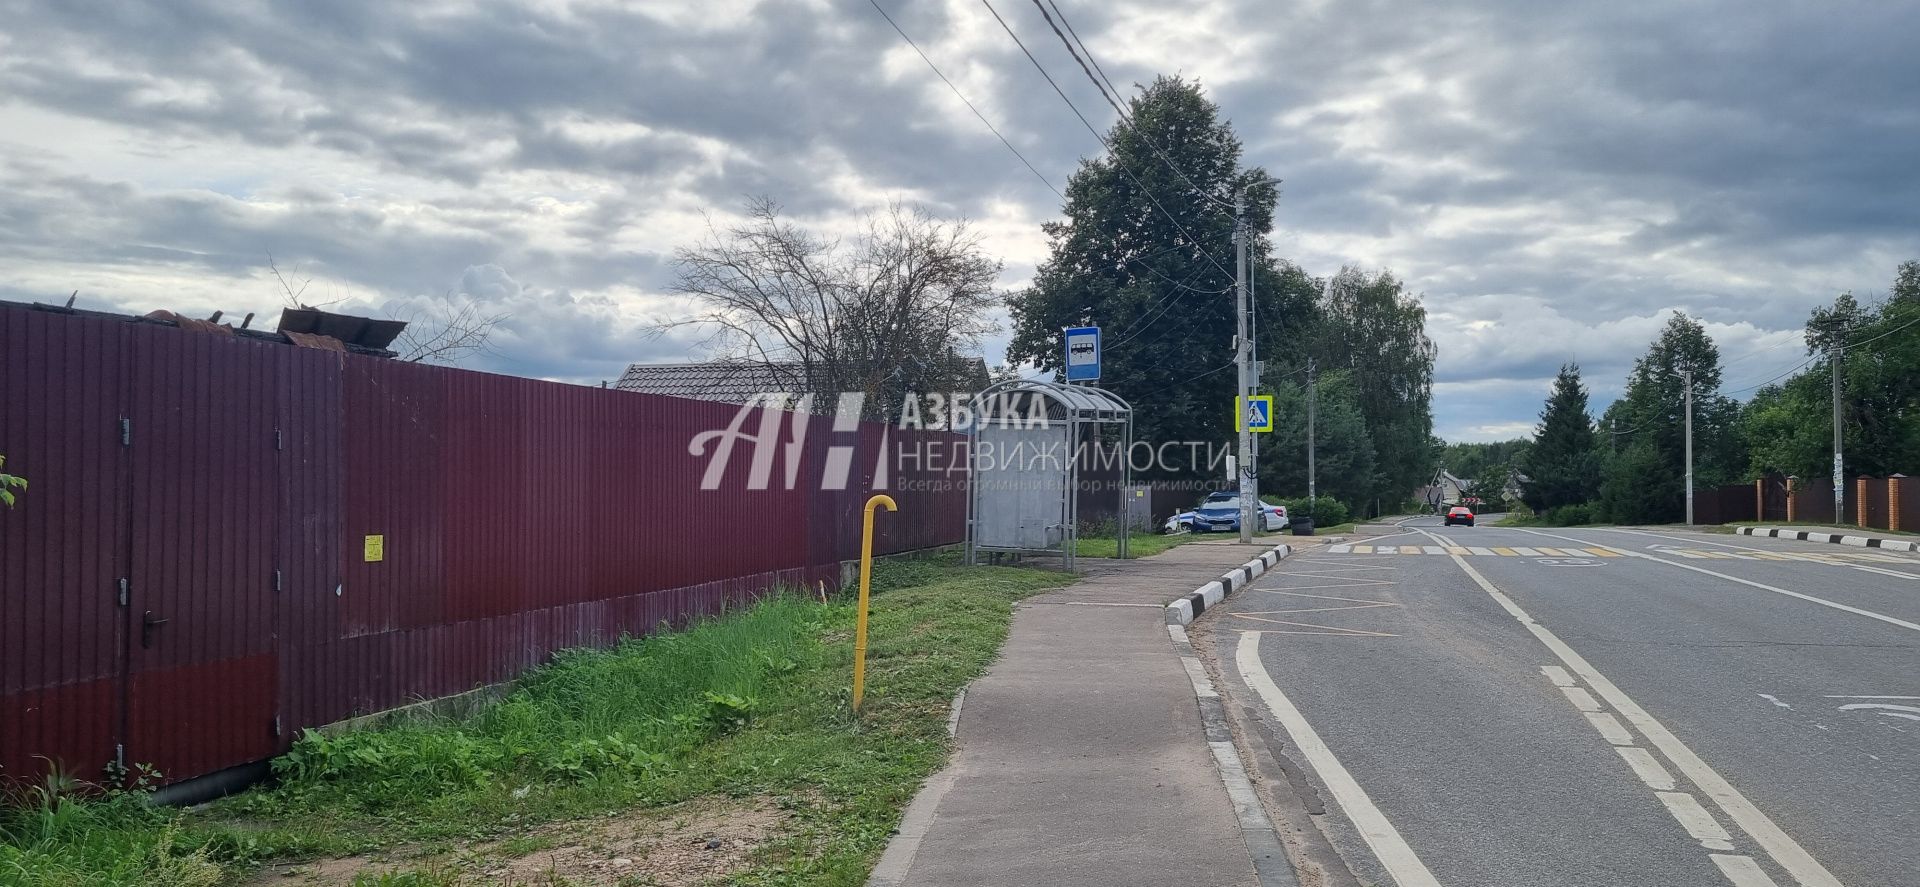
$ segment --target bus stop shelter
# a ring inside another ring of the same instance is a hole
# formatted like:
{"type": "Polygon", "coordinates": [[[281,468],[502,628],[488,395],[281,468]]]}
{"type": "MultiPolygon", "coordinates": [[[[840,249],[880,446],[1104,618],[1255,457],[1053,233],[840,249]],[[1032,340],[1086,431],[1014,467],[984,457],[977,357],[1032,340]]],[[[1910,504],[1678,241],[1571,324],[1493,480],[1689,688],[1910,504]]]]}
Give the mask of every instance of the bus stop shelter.
{"type": "Polygon", "coordinates": [[[1118,557],[1127,557],[1130,528],[1124,496],[1131,482],[1132,408],[1125,400],[1105,389],[1034,379],[1015,379],[992,384],[975,396],[968,429],[969,476],[967,564],[979,563],[983,554],[1060,556],[1066,569],[1074,570],[1078,536],[1078,503],[1082,465],[1090,460],[1117,459],[1121,479],[1114,492],[1118,503],[1118,557]],[[1119,427],[1119,448],[1109,452],[1096,445],[1105,439],[1096,429],[1103,425],[1119,427]]]}

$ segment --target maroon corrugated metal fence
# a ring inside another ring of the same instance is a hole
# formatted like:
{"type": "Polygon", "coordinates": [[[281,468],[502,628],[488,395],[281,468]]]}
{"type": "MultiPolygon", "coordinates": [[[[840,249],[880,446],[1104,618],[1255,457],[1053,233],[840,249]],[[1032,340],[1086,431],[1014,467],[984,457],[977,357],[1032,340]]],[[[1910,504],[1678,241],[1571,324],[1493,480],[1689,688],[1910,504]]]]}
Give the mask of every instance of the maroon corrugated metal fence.
{"type": "MultiPolygon", "coordinates": [[[[859,507],[877,485],[894,495],[902,511],[880,521],[876,549],[886,553],[962,541],[965,473],[952,469],[961,437],[863,424],[857,432],[835,432],[827,418],[778,415],[777,440],[735,441],[718,489],[700,489],[710,456],[689,451],[695,435],[731,426],[737,406],[565,385],[198,333],[166,326],[0,306],[0,455],[32,485],[0,523],[0,779],[38,779],[51,764],[88,779],[114,758],[157,766],[170,782],[265,758],[287,747],[300,729],[507,680],[563,647],[604,644],[741,603],[779,583],[838,585],[840,562],[857,556],[859,507]],[[874,477],[883,457],[909,445],[951,454],[947,462],[890,458],[884,485],[874,477]],[[837,446],[856,469],[844,489],[821,489],[837,446]],[[769,488],[749,488],[756,457],[772,453],[769,488]],[[788,487],[787,441],[802,440],[788,487]],[[368,537],[383,540],[379,560],[368,558],[368,537]]],[[[761,432],[757,413],[741,431],[761,432]]]]}

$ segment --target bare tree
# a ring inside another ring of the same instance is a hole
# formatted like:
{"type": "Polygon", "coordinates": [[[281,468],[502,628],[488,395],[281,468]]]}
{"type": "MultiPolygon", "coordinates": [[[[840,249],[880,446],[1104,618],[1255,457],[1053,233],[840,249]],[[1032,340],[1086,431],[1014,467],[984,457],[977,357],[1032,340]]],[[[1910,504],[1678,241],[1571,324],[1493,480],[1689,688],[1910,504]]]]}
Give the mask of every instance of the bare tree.
{"type": "Polygon", "coordinates": [[[417,313],[404,317],[389,314],[394,319],[407,321],[407,326],[394,343],[398,360],[442,364],[454,364],[486,349],[489,337],[497,325],[507,319],[507,314],[483,315],[475,301],[443,302],[424,319],[417,313]]]}
{"type": "MultiPolygon", "coordinates": [[[[485,349],[495,327],[507,319],[507,314],[488,315],[481,313],[479,304],[471,299],[457,300],[449,292],[446,299],[427,312],[412,310],[401,312],[387,311],[389,319],[405,321],[408,325],[395,342],[396,358],[402,361],[454,365],[485,349]]],[[[312,277],[301,277],[297,267],[284,274],[270,252],[267,258],[270,272],[282,290],[282,300],[286,307],[300,309],[327,308],[345,301],[345,297],[333,298],[316,305],[306,302],[306,294],[313,282],[312,277]]]]}
{"type": "Polygon", "coordinates": [[[708,330],[714,343],[727,357],[784,370],[791,390],[816,393],[854,391],[866,393],[869,416],[891,415],[907,392],[949,391],[981,381],[969,378],[960,352],[976,348],[982,336],[996,328],[988,313],[1002,300],[995,287],[1002,263],[987,256],[968,221],[941,221],[920,208],[896,204],[867,218],[864,230],[849,242],[829,239],[785,220],[773,200],[762,197],[748,201],[746,220],[723,231],[710,227],[706,241],[676,250],[677,290],[698,305],[692,316],[658,325],[656,332],[687,326],[708,330]]]}

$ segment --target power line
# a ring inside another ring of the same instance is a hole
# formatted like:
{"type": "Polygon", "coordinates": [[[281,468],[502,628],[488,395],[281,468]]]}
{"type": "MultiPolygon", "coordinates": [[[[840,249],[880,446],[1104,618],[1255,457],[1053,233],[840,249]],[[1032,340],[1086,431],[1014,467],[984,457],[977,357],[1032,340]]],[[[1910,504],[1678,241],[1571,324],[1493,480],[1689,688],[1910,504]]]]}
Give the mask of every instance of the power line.
{"type": "MultiPolygon", "coordinates": [[[[1094,58],[1083,42],[1079,41],[1079,52],[1075,48],[1075,42],[1080,40],[1075,32],[1071,41],[1054,20],[1054,16],[1058,14],[1061,24],[1066,24],[1068,32],[1072,32],[1071,26],[1052,0],[1032,0],[1049,26],[1102,96],[1114,108],[1120,120],[1152,150],[1174,174],[1183,180],[1195,194],[1223,208],[1231,208],[1231,204],[1210,194],[1185,174],[1147,134],[1134,125],[1131,117],[1116,99],[1119,90],[1114,88],[1112,96],[1102,84],[1104,71],[1097,78],[1088,63],[1094,58]],[[1053,6],[1053,15],[1048,12],[1048,5],[1053,6]]],[[[1093,62],[1093,68],[1098,69],[1097,62],[1093,62]]]]}
{"type": "Polygon", "coordinates": [[[1114,96],[1110,94],[1088,64],[1075,49],[1075,45],[1055,22],[1043,0],[1033,0],[1034,4],[1052,30],[1065,46],[1068,52],[1079,65],[1089,80],[1093,82],[1097,90],[1113,109],[1122,121],[1126,121],[1128,116],[1114,96]]]}
{"type": "Polygon", "coordinates": [[[1000,141],[1011,152],[1038,178],[1065,203],[1065,195],[1047,179],[960,91],[956,86],[875,0],[869,0],[872,5],[902,38],[949,88],[1000,141]]]}
{"type": "Polygon", "coordinates": [[[1004,30],[1084,126],[1106,148],[1116,167],[1141,190],[1142,195],[1166,216],[1175,229],[1205,257],[1214,267],[1230,277],[1234,276],[1201,246],[1199,241],[1180,224],[1176,216],[1166,209],[1151,192],[1125,164],[1114,150],[1112,145],[1079,110],[1045,68],[1025,45],[989,0],[980,0],[1004,30]]]}
{"type": "MultiPolygon", "coordinates": [[[[1149,329],[1173,307],[1173,298],[1187,288],[1183,282],[1176,282],[1174,287],[1143,310],[1127,328],[1119,333],[1118,340],[1103,346],[1109,348],[1116,348],[1138,337],[1149,329]],[[1154,314],[1156,307],[1160,312],[1154,314]],[[1153,315],[1149,320],[1148,315],[1153,315]]],[[[1205,269],[1197,269],[1186,278],[1190,280],[1205,269]]]]}
{"type": "Polygon", "coordinates": [[[1741,393],[1763,387],[1800,370],[1811,364],[1822,355],[1816,354],[1787,370],[1759,383],[1740,388],[1720,391],[1720,395],[1724,396],[1741,393]]]}
{"type": "MultiPolygon", "coordinates": [[[[1722,392],[1722,395],[1736,394],[1766,386],[1798,371],[1810,365],[1829,352],[1815,354],[1788,370],[1757,384],[1722,392]]],[[[1839,343],[1839,347],[1845,350],[1852,350],[1888,337],[1920,323],[1920,315],[1900,326],[1860,341],[1839,343]]]]}
{"type": "Polygon", "coordinates": [[[1119,95],[1121,91],[1107,76],[1084,42],[1079,36],[1058,6],[1053,0],[1047,0],[1048,4],[1078,45],[1101,79],[1114,95],[1119,95]]]}
{"type": "Polygon", "coordinates": [[[1914,319],[1894,329],[1865,340],[1857,342],[1844,343],[1842,347],[1846,349],[1852,349],[1887,337],[1920,323],[1920,316],[1916,316],[1914,319]]]}

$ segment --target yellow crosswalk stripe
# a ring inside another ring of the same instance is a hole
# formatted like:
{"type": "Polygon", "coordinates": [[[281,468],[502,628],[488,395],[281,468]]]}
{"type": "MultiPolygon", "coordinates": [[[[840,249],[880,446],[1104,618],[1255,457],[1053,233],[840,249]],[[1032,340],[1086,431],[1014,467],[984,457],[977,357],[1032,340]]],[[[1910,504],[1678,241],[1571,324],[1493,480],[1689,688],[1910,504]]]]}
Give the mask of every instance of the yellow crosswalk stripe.
{"type": "Polygon", "coordinates": [[[1373,546],[1357,544],[1352,546],[1352,552],[1356,554],[1368,554],[1373,552],[1373,546]]]}
{"type": "Polygon", "coordinates": [[[1421,554],[1421,547],[1412,545],[1403,545],[1399,547],[1399,553],[1405,555],[1421,554]]]}
{"type": "Polygon", "coordinates": [[[1611,551],[1607,549],[1595,547],[1591,547],[1583,550],[1587,553],[1597,557],[1609,558],[1610,557],[1619,557],[1620,555],[1616,552],[1611,551]]]}
{"type": "Polygon", "coordinates": [[[1554,557],[1563,557],[1568,555],[1568,553],[1555,548],[1545,547],[1536,547],[1536,551],[1543,555],[1554,557]]]}
{"type": "Polygon", "coordinates": [[[1465,556],[1473,553],[1469,549],[1461,547],[1448,547],[1446,550],[1448,554],[1460,556],[1465,556]]]}
{"type": "Polygon", "coordinates": [[[1500,547],[1495,547],[1492,549],[1498,556],[1511,557],[1518,556],[1517,552],[1510,548],[1500,547]]]}

